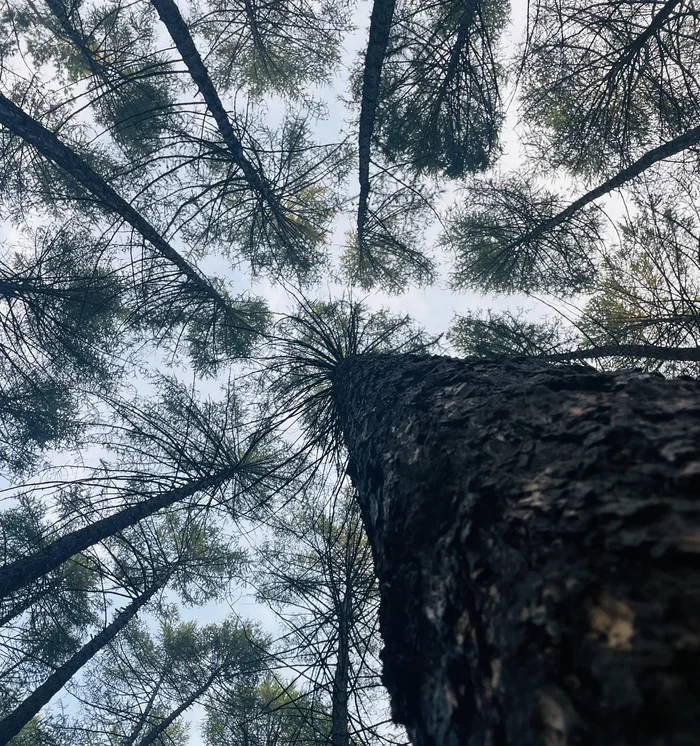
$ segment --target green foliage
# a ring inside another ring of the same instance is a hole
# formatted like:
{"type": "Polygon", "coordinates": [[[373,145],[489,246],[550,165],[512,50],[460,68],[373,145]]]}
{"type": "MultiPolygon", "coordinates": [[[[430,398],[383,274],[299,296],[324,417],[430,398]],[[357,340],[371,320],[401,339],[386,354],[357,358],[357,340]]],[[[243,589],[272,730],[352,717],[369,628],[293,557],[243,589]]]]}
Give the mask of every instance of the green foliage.
{"type": "Polygon", "coordinates": [[[306,694],[295,686],[270,675],[230,688],[224,701],[208,708],[208,715],[204,730],[205,743],[209,746],[297,746],[327,743],[330,732],[330,718],[318,700],[311,694],[306,694]]]}
{"type": "Polygon", "coordinates": [[[109,128],[116,142],[123,147],[129,149],[138,149],[147,152],[157,146],[159,137],[164,132],[173,103],[168,89],[161,83],[157,85],[137,73],[130,73],[115,89],[105,92],[98,100],[95,113],[96,121],[109,128]]]}
{"type": "Polygon", "coordinates": [[[479,0],[426,5],[406,0],[398,5],[382,72],[375,141],[390,162],[399,163],[407,160],[413,169],[455,177],[488,168],[497,154],[498,133],[502,118],[499,88],[504,80],[498,38],[507,20],[509,6],[501,0],[479,0]]]}
{"type": "Polygon", "coordinates": [[[489,357],[536,356],[556,353],[572,348],[576,335],[574,331],[566,327],[559,317],[539,322],[528,321],[522,311],[514,313],[508,311],[500,313],[486,311],[486,313],[472,313],[456,318],[447,336],[448,340],[458,352],[471,357],[489,357]]]}
{"type": "Polygon", "coordinates": [[[194,706],[203,702],[207,693],[220,692],[258,675],[264,658],[267,641],[254,626],[228,618],[216,624],[200,625],[193,621],[185,622],[180,619],[176,607],[166,606],[160,611],[155,631],[141,621],[131,621],[119,641],[111,644],[88,672],[85,686],[86,708],[82,721],[86,732],[107,734],[104,744],[123,746],[145,742],[161,746],[189,743],[190,728],[188,722],[171,716],[184,706],[183,717],[194,706]]]}
{"type": "Polygon", "coordinates": [[[191,19],[191,28],[203,34],[210,44],[208,59],[214,81],[224,90],[244,87],[256,98],[270,91],[297,99],[305,97],[310,83],[330,83],[340,61],[340,45],[345,34],[352,30],[346,5],[336,0],[327,0],[321,3],[312,3],[307,0],[287,0],[250,3],[246,0],[215,0],[209,4],[207,14],[191,19]]]}
{"type": "Polygon", "coordinates": [[[318,280],[327,263],[326,246],[330,224],[337,207],[337,182],[347,167],[349,156],[347,148],[336,145],[316,145],[311,138],[309,120],[292,112],[278,130],[249,126],[242,139],[260,171],[268,175],[272,201],[251,196],[249,186],[230,157],[222,155],[219,144],[205,163],[210,168],[205,174],[208,183],[192,201],[196,215],[184,232],[192,246],[205,246],[208,253],[214,245],[238,264],[242,258],[248,262],[252,276],[267,275],[276,280],[293,278],[298,284],[305,285],[318,280]]]}
{"type": "Polygon", "coordinates": [[[124,291],[120,279],[111,273],[107,255],[96,252],[95,243],[87,232],[39,228],[34,233],[32,243],[16,251],[8,251],[0,261],[0,405],[4,413],[0,430],[0,460],[18,473],[31,467],[43,448],[73,441],[81,429],[79,418],[80,401],[86,402],[85,389],[92,394],[110,389],[120,377],[122,363],[116,358],[125,348],[121,328],[124,311],[124,291]]]}
{"type": "Polygon", "coordinates": [[[562,165],[575,172],[591,177],[614,173],[647,150],[697,124],[700,98],[697,70],[700,60],[695,40],[699,32],[697,11],[692,4],[680,2],[652,3],[636,0],[622,3],[611,0],[593,4],[580,0],[539,0],[529,6],[530,34],[523,48],[522,65],[524,69],[523,116],[530,128],[529,138],[536,146],[537,157],[549,167],[562,165]]]}
{"type": "MultiPolygon", "coordinates": [[[[99,607],[94,596],[98,583],[91,563],[85,555],[77,555],[56,571],[44,577],[41,582],[14,595],[3,598],[0,603],[0,645],[4,651],[0,664],[0,699],[8,711],[21,700],[23,693],[37,683],[79,648],[86,633],[99,620],[99,607]]],[[[0,512],[0,561],[5,564],[32,552],[52,538],[52,524],[45,504],[34,498],[26,496],[19,499],[17,506],[0,512]]]]}
{"type": "Polygon", "coordinates": [[[416,328],[408,316],[398,317],[383,311],[372,313],[364,303],[346,300],[327,302],[302,302],[297,314],[283,317],[277,326],[278,352],[266,363],[266,373],[271,401],[272,417],[295,418],[306,434],[308,445],[317,445],[329,453],[340,445],[331,392],[334,369],[345,359],[354,355],[396,352],[416,353],[427,350],[434,343],[416,328]]]}
{"type": "Polygon", "coordinates": [[[474,182],[468,186],[462,204],[451,211],[441,243],[455,254],[455,267],[451,280],[455,288],[475,287],[484,291],[515,292],[545,292],[569,295],[583,291],[590,287],[596,276],[595,254],[601,243],[601,218],[593,206],[582,210],[570,220],[553,230],[542,230],[542,224],[556,214],[563,207],[562,198],[555,193],[538,187],[531,181],[518,175],[474,182]]]}
{"type": "Polygon", "coordinates": [[[432,203],[434,195],[417,181],[409,184],[398,182],[384,173],[372,178],[372,188],[361,241],[356,231],[347,233],[340,261],[342,275],[351,286],[356,285],[365,290],[376,288],[392,293],[401,293],[412,284],[424,285],[433,283],[436,277],[435,261],[425,251],[423,237],[426,226],[432,216],[432,203]]]}
{"type": "Polygon", "coordinates": [[[260,299],[242,298],[231,302],[242,321],[236,326],[228,319],[221,320],[218,312],[208,313],[202,308],[203,313],[197,313],[198,309],[190,316],[186,328],[187,349],[194,369],[200,373],[211,376],[215,375],[233,360],[246,357],[269,327],[270,314],[265,302],[260,299]]]}
{"type": "MultiPolygon", "coordinates": [[[[603,265],[604,271],[595,294],[586,305],[578,323],[588,345],[624,344],[653,345],[665,348],[692,348],[700,345],[700,228],[697,212],[697,193],[693,178],[682,174],[674,187],[663,194],[650,192],[645,200],[638,200],[636,214],[621,225],[619,247],[607,254],[603,265]]],[[[644,366],[661,369],[668,374],[697,374],[697,364],[648,361],[641,362],[644,366]]],[[[626,359],[617,364],[628,365],[636,361],[626,359]]]]}
{"type": "MultiPolygon", "coordinates": [[[[354,492],[347,487],[329,491],[312,484],[286,511],[276,515],[271,538],[257,551],[252,579],[258,598],[275,610],[286,634],[276,647],[276,655],[288,665],[292,665],[315,692],[321,693],[353,743],[361,741],[364,730],[371,731],[377,723],[385,722],[387,713],[376,695],[380,680],[378,613],[379,594],[370,547],[363,528],[354,492]],[[335,706],[346,696],[349,710],[335,706]]],[[[391,742],[390,732],[386,727],[384,737],[391,742]]]]}

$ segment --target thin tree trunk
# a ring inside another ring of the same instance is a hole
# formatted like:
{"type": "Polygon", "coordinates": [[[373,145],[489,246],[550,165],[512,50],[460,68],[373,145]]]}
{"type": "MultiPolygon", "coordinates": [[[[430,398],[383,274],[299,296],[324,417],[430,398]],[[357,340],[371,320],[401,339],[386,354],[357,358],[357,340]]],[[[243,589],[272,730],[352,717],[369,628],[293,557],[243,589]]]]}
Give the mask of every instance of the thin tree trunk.
{"type": "MultiPolygon", "coordinates": [[[[86,44],[85,40],[74,26],[61,0],[44,0],[53,15],[59,23],[67,38],[75,47],[78,51],[93,75],[106,77],[106,72],[103,66],[99,64],[86,44]]],[[[34,8],[39,18],[38,10],[34,8]]],[[[29,3],[32,7],[34,3],[29,3]]]]}
{"type": "Polygon", "coordinates": [[[130,734],[120,746],[132,746],[144,728],[152,711],[157,697],[160,691],[166,675],[170,673],[169,668],[161,672],[146,705],[137,722],[132,729],[130,734]]]}
{"type": "Polygon", "coordinates": [[[588,349],[584,348],[567,352],[555,353],[548,353],[536,356],[537,359],[549,362],[594,359],[606,357],[626,357],[647,358],[659,360],[700,361],[700,347],[666,347],[654,345],[628,344],[618,344],[593,347],[588,349]]]}
{"type": "Polygon", "coordinates": [[[635,373],[603,373],[579,366],[555,367],[536,362],[500,362],[405,356],[366,356],[346,359],[335,372],[333,396],[349,453],[349,471],[358,489],[360,506],[374,554],[381,595],[380,623],[384,640],[384,681],[390,693],[395,717],[406,726],[415,746],[688,746],[700,742],[700,382],[635,373]]]}
{"type": "Polygon", "coordinates": [[[346,587],[344,596],[341,603],[338,619],[338,636],[337,659],[332,688],[331,741],[332,746],[348,746],[349,742],[348,725],[348,687],[349,665],[349,638],[352,610],[352,599],[351,590],[346,587]]]}
{"type": "Polygon", "coordinates": [[[525,243],[536,239],[564,223],[585,207],[601,197],[622,186],[638,176],[653,165],[689,148],[700,143],[700,125],[667,142],[647,152],[637,160],[614,176],[583,195],[551,218],[543,221],[532,229],[504,247],[501,251],[506,252],[518,247],[525,243]]]}
{"type": "Polygon", "coordinates": [[[133,525],[164,508],[174,504],[195,494],[200,491],[221,485],[237,473],[238,467],[234,466],[220,471],[212,475],[196,480],[185,486],[161,493],[68,534],[33,554],[0,567],[0,599],[55,569],[76,554],[97,543],[133,525]]]}
{"type": "Polygon", "coordinates": [[[66,684],[88,661],[113,639],[138,612],[164,585],[164,581],[159,581],[137,597],[115,617],[113,621],[62,665],[40,686],[5,718],[0,721],[0,746],[5,746],[66,684]]]}
{"type": "Polygon", "coordinates": [[[11,621],[22,614],[42,598],[59,587],[59,581],[53,581],[47,584],[43,589],[33,595],[29,594],[19,602],[11,606],[9,610],[4,613],[0,618],[0,628],[4,627],[11,621]]]}
{"type": "Polygon", "coordinates": [[[604,83],[614,84],[615,79],[618,73],[625,68],[642,49],[652,36],[659,32],[675,8],[683,2],[683,0],[666,0],[660,11],[655,15],[646,29],[635,38],[633,42],[628,45],[622,55],[612,66],[603,79],[604,83]]]}
{"type": "Polygon", "coordinates": [[[71,287],[67,288],[55,287],[44,284],[35,284],[25,279],[8,279],[4,280],[0,279],[0,298],[5,299],[20,299],[24,300],[28,296],[40,296],[55,298],[64,299],[78,298],[86,293],[87,287],[79,288],[71,287]]]}
{"type": "Polygon", "coordinates": [[[175,266],[194,288],[221,310],[225,317],[232,320],[236,325],[249,329],[250,325],[212,285],[203,275],[171,246],[149,222],[123,198],[96,172],[72,150],[60,141],[57,137],[0,93],[0,123],[35,148],[46,158],[61,168],[72,178],[92,194],[101,206],[123,218],[167,260],[175,266]]]}
{"type": "Polygon", "coordinates": [[[227,113],[205,67],[187,26],[174,0],[150,0],[176,46],[193,80],[197,86],[213,117],[235,164],[241,169],[249,186],[264,199],[277,217],[283,219],[281,208],[269,185],[261,176],[245,155],[242,144],[235,134],[227,113]]]}
{"type": "Polygon", "coordinates": [[[359,158],[359,181],[360,185],[357,228],[359,251],[363,251],[364,225],[367,217],[370,186],[369,175],[371,142],[379,97],[381,73],[388,42],[395,5],[395,0],[374,0],[370,23],[368,43],[365,58],[358,140],[359,158]]]}
{"type": "Polygon", "coordinates": [[[149,746],[173,723],[209,689],[220,672],[218,670],[211,674],[206,681],[181,704],[157,725],[149,731],[146,735],[136,746],[149,746]]]}

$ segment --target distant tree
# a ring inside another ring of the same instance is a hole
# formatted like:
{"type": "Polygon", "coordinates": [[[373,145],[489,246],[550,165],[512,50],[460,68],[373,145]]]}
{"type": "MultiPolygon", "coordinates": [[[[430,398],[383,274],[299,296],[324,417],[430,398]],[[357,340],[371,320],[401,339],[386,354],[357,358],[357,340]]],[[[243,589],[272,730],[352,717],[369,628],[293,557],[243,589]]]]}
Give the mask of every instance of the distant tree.
{"type": "Polygon", "coordinates": [[[202,701],[212,690],[233,685],[237,679],[253,677],[264,663],[266,640],[250,625],[229,619],[217,624],[199,626],[194,622],[181,622],[176,608],[165,606],[159,613],[159,632],[153,637],[143,623],[131,623],[120,638],[111,644],[90,671],[83,689],[83,708],[80,721],[73,727],[84,729],[85,734],[105,733],[105,742],[119,746],[146,746],[170,741],[176,730],[184,728],[182,719],[193,705],[202,701]]]}
{"type": "Polygon", "coordinates": [[[508,6],[500,0],[475,0],[428,5],[405,0],[397,3],[382,68],[374,138],[379,148],[391,162],[409,163],[412,169],[456,177],[486,169],[495,159],[502,116],[500,94],[504,74],[500,48],[500,35],[507,20],[508,6]]]}
{"type": "Polygon", "coordinates": [[[591,206],[548,230],[537,229],[561,209],[562,199],[560,195],[545,188],[538,188],[534,180],[517,175],[511,175],[500,179],[474,180],[467,188],[463,202],[451,210],[441,242],[456,255],[452,281],[456,288],[476,287],[485,291],[516,292],[545,292],[570,295],[589,288],[596,274],[596,255],[603,239],[600,214],[591,206]]]}
{"type": "Polygon", "coordinates": [[[433,205],[435,195],[415,178],[405,181],[387,171],[371,176],[371,190],[368,194],[366,214],[363,222],[362,237],[354,230],[347,233],[340,260],[342,276],[352,285],[356,285],[365,290],[376,288],[392,293],[400,293],[412,284],[430,284],[436,278],[436,263],[426,250],[424,238],[426,226],[435,215],[433,205]]]}
{"type": "MultiPolygon", "coordinates": [[[[243,414],[233,392],[223,404],[199,401],[181,385],[167,380],[161,383],[163,395],[160,402],[117,402],[113,411],[116,421],[100,438],[100,444],[110,449],[116,458],[112,465],[106,461],[89,477],[83,490],[80,479],[59,481],[54,498],[63,508],[66,523],[83,525],[70,531],[58,531],[48,540],[38,542],[20,558],[9,561],[0,569],[0,597],[8,596],[55,570],[74,555],[100,543],[179,503],[195,511],[198,504],[210,505],[213,499],[234,518],[248,513],[252,515],[274,496],[275,492],[293,482],[298,467],[283,451],[273,446],[270,431],[246,429],[241,421],[243,414]]],[[[34,485],[16,491],[17,495],[34,494],[34,485]]]]}
{"type": "Polygon", "coordinates": [[[523,87],[522,114],[530,129],[529,138],[539,158],[550,166],[564,166],[591,179],[612,174],[628,166],[645,152],[697,125],[700,96],[697,79],[700,58],[692,41],[698,34],[698,14],[694,2],[672,0],[656,3],[610,0],[594,4],[573,0],[562,2],[539,0],[528,7],[529,30],[522,52],[523,87]]]}
{"type": "Polygon", "coordinates": [[[264,677],[252,677],[250,681],[233,686],[224,698],[211,703],[207,708],[207,718],[203,733],[207,746],[289,746],[327,743],[330,727],[330,719],[317,698],[302,691],[292,684],[268,675],[264,677]]]}
{"type": "Polygon", "coordinates": [[[532,322],[521,312],[516,313],[510,312],[497,313],[488,311],[484,314],[474,313],[456,317],[447,336],[449,341],[457,351],[469,357],[491,358],[496,357],[539,356],[543,357],[561,352],[576,346],[577,334],[575,329],[568,329],[559,317],[540,322],[532,322]]]}
{"type": "MultiPolygon", "coordinates": [[[[236,571],[240,553],[232,552],[220,538],[220,531],[212,525],[205,526],[190,519],[185,521],[172,515],[112,538],[104,544],[101,553],[88,556],[86,563],[89,574],[94,578],[91,590],[102,589],[104,616],[115,598],[126,597],[130,601],[104,626],[99,624],[99,595],[92,603],[93,614],[88,624],[100,630],[86,641],[75,640],[63,655],[54,649],[41,665],[50,672],[48,677],[38,675],[42,683],[32,689],[33,677],[16,683],[14,698],[20,701],[2,719],[0,743],[7,743],[95,656],[114,640],[148,602],[167,587],[173,588],[184,602],[203,603],[220,594],[236,571]],[[24,689],[30,693],[23,697],[19,692],[24,689]]],[[[12,649],[23,654],[31,665],[36,653],[26,647],[26,628],[20,619],[12,639],[12,649]]],[[[12,673],[23,661],[9,661],[5,673],[12,673]]],[[[83,632],[89,627],[84,623],[83,632]]]]}
{"type": "Polygon", "coordinates": [[[244,86],[253,96],[260,96],[270,91],[289,96],[294,100],[307,100],[309,83],[330,83],[340,63],[342,36],[351,31],[347,6],[337,2],[327,2],[319,6],[304,0],[252,3],[241,0],[216,0],[208,5],[208,13],[193,15],[188,24],[192,30],[203,35],[209,43],[208,59],[211,65],[213,81],[221,91],[244,86]]]}
{"type": "Polygon", "coordinates": [[[371,556],[354,496],[347,488],[325,500],[323,492],[316,497],[312,491],[274,524],[273,538],[258,552],[254,582],[259,598],[275,608],[285,633],[278,646],[278,654],[285,665],[293,667],[310,686],[328,702],[331,722],[330,742],[334,746],[374,742],[378,739],[392,740],[372,720],[372,714],[381,723],[387,718],[376,699],[379,684],[378,637],[378,594],[371,556]]]}

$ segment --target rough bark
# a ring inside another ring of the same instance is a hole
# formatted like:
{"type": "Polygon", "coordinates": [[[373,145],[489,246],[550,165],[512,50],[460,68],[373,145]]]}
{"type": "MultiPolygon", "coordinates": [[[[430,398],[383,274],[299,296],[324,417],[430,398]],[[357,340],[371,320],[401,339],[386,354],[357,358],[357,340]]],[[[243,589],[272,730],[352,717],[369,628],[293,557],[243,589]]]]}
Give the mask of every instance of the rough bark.
{"type": "Polygon", "coordinates": [[[578,366],[556,367],[534,362],[499,362],[404,356],[349,357],[336,371],[332,390],[380,582],[384,675],[396,719],[406,725],[415,746],[571,746],[688,746],[700,742],[700,382],[635,373],[606,374],[578,366]]]}
{"type": "Polygon", "coordinates": [[[614,344],[581,349],[558,353],[549,353],[537,356],[541,360],[549,362],[559,362],[563,361],[596,359],[606,357],[625,357],[646,358],[669,361],[673,360],[684,361],[700,361],[700,347],[666,347],[657,345],[635,344],[614,344]]]}
{"type": "Polygon", "coordinates": [[[200,491],[217,487],[235,475],[239,467],[232,467],[194,481],[182,487],[160,493],[66,535],[31,555],[14,561],[0,567],[0,599],[54,570],[73,556],[93,545],[133,525],[164,508],[174,504],[194,495],[200,491]]]}
{"type": "Polygon", "coordinates": [[[138,612],[164,585],[164,581],[159,581],[150,587],[135,599],[116,616],[112,622],[80,649],[27,698],[4,718],[0,722],[0,746],[8,744],[22,729],[66,684],[84,665],[117,635],[138,612]]]}

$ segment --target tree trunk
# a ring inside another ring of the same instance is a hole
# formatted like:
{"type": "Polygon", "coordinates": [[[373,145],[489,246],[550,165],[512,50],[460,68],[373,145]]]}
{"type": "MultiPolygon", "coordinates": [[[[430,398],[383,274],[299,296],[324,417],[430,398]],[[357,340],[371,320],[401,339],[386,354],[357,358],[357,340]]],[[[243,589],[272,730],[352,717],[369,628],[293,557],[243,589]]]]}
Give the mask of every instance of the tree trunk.
{"type": "Polygon", "coordinates": [[[602,746],[690,746],[700,739],[700,382],[635,373],[602,373],[578,366],[555,367],[536,362],[500,362],[405,356],[349,357],[336,371],[332,392],[349,453],[349,472],[356,484],[380,584],[384,674],[395,718],[405,724],[415,746],[561,746],[579,744],[602,746]]]}
{"type": "Polygon", "coordinates": [[[210,300],[233,324],[249,329],[250,325],[245,319],[239,318],[235,310],[227,300],[195,266],[191,264],[128,202],[117,193],[108,183],[71,149],[60,141],[56,135],[48,130],[0,93],[0,124],[34,147],[46,158],[61,168],[73,179],[89,192],[104,209],[120,216],[154,247],[159,254],[176,267],[194,289],[210,300]]]}
{"type": "Polygon", "coordinates": [[[200,687],[184,700],[181,704],[159,723],[150,730],[143,739],[139,742],[138,746],[149,746],[188,709],[202,696],[206,693],[221,672],[218,668],[217,670],[210,675],[200,687]]]}
{"type": "Polygon", "coordinates": [[[0,746],[8,744],[22,729],[68,682],[87,662],[112,640],[153,596],[166,584],[162,581],[158,581],[137,597],[115,617],[113,621],[81,648],[67,661],[61,666],[40,686],[4,718],[0,722],[0,746]]]}
{"type": "Polygon", "coordinates": [[[358,247],[361,253],[364,249],[364,226],[367,218],[370,187],[370,162],[371,144],[380,92],[380,77],[388,44],[395,6],[395,0],[374,0],[370,22],[368,43],[364,63],[361,105],[358,140],[359,180],[360,188],[358,202],[357,225],[358,247]]]}
{"type": "Polygon", "coordinates": [[[241,169],[249,186],[265,200],[278,219],[284,220],[283,212],[270,186],[258,172],[246,156],[241,142],[236,135],[227,113],[192,38],[189,28],[182,16],[174,0],[150,0],[161,20],[166,27],[192,78],[204,99],[235,164],[241,169]]]}
{"type": "Polygon", "coordinates": [[[205,477],[195,480],[181,487],[160,493],[61,537],[54,542],[32,554],[4,565],[0,566],[0,600],[54,570],[73,556],[109,537],[131,526],[163,509],[194,495],[201,491],[219,486],[236,475],[239,470],[238,466],[232,466],[205,477]]]}
{"type": "Polygon", "coordinates": [[[332,723],[331,742],[332,746],[348,746],[349,742],[348,723],[348,692],[350,628],[352,621],[352,590],[346,586],[344,595],[341,602],[338,617],[338,632],[337,661],[334,673],[332,693],[332,723]]]}
{"type": "Polygon", "coordinates": [[[140,734],[148,723],[148,720],[153,709],[158,695],[165,680],[166,675],[170,674],[170,666],[168,666],[160,674],[156,682],[143,711],[134,725],[128,737],[122,742],[121,746],[133,746],[140,734]]]}
{"type": "Polygon", "coordinates": [[[647,152],[631,164],[598,186],[584,194],[554,216],[541,222],[529,231],[513,241],[503,248],[503,252],[511,251],[527,243],[538,239],[543,235],[566,222],[585,207],[602,197],[632,180],[657,163],[700,143],[700,125],[687,131],[670,141],[666,142],[647,152]]]}
{"type": "Polygon", "coordinates": [[[597,359],[607,357],[624,357],[645,358],[669,361],[700,361],[700,347],[667,347],[659,345],[635,344],[624,344],[603,345],[556,353],[545,353],[537,356],[541,361],[554,362],[577,360],[597,359]]]}

